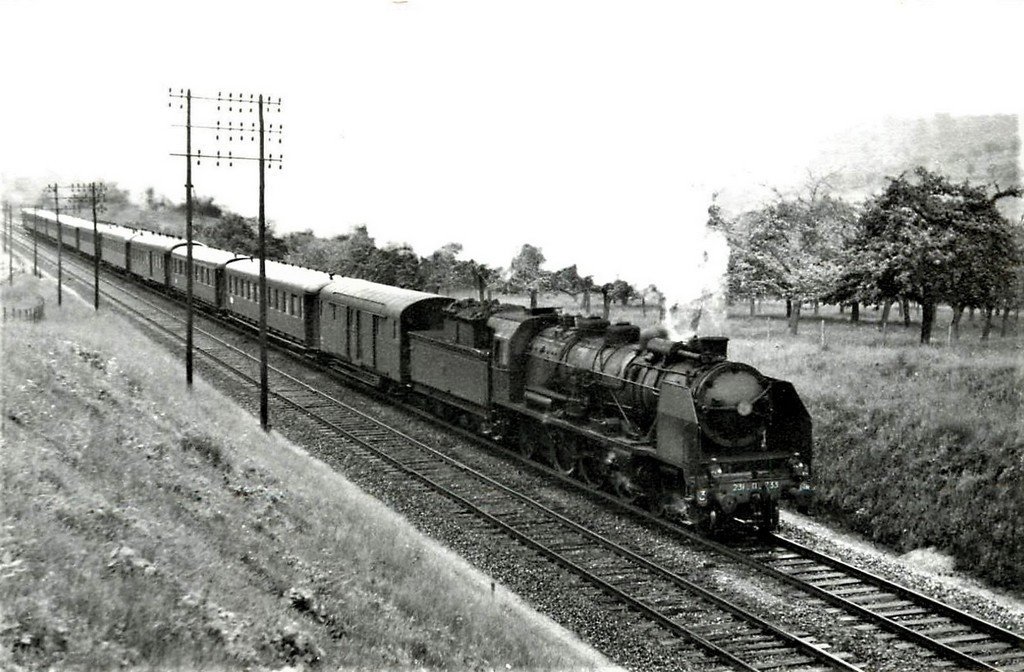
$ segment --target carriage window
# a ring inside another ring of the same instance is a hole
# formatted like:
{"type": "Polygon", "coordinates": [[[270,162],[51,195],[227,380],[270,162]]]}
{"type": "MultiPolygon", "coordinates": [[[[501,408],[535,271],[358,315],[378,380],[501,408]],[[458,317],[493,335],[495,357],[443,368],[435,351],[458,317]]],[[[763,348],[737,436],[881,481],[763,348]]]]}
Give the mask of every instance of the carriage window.
{"type": "Polygon", "coordinates": [[[291,294],[291,299],[290,314],[297,315],[297,298],[295,294],[291,294]]]}
{"type": "Polygon", "coordinates": [[[336,320],[337,318],[336,309],[336,305],[335,304],[331,304],[331,310],[332,320],[336,320]]]}

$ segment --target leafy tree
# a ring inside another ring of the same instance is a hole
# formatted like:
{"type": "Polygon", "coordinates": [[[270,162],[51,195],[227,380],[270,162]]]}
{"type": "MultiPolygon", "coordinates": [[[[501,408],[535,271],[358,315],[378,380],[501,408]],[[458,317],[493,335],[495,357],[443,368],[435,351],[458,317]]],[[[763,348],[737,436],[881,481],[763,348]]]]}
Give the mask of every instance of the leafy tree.
{"type": "Polygon", "coordinates": [[[1020,252],[1008,223],[994,205],[1004,196],[1021,194],[1019,189],[1004,190],[989,196],[984,189],[966,183],[954,184],[947,178],[919,166],[910,177],[904,174],[892,179],[883,193],[869,201],[862,217],[863,233],[858,245],[858,266],[867,285],[916,300],[922,307],[921,343],[930,342],[937,303],[947,301],[954,307],[954,315],[968,305],[984,306],[989,312],[1009,295],[1013,284],[1013,269],[1020,259],[1020,252]]]}
{"type": "Polygon", "coordinates": [[[376,249],[370,254],[366,264],[366,272],[359,277],[375,282],[411,289],[419,289],[421,285],[419,274],[419,268],[420,260],[409,244],[401,244],[390,244],[381,249],[376,249]]]}
{"type": "Polygon", "coordinates": [[[623,306],[627,306],[631,298],[638,295],[636,289],[629,283],[620,279],[616,279],[611,285],[609,295],[612,300],[617,301],[623,306]]]}
{"type": "MultiPolygon", "coordinates": [[[[253,218],[245,218],[237,214],[231,213],[219,219],[208,219],[195,224],[194,236],[198,240],[213,247],[233,251],[240,254],[255,256],[259,255],[258,222],[253,218]]],[[[265,239],[267,259],[282,260],[286,258],[288,251],[283,239],[274,235],[272,225],[268,224],[265,239]]]]}
{"type": "MultiPolygon", "coordinates": [[[[458,256],[462,251],[462,244],[453,242],[443,246],[422,260],[420,272],[423,286],[431,291],[442,293],[448,292],[466,278],[460,277],[458,256]]],[[[475,283],[471,278],[469,284],[475,287],[475,283]]]]}
{"type": "Polygon", "coordinates": [[[519,252],[512,260],[510,264],[510,271],[509,284],[513,291],[534,290],[539,290],[545,287],[547,274],[541,267],[545,260],[544,256],[540,248],[529,244],[524,244],[519,252]]]}
{"type": "Polygon", "coordinates": [[[553,291],[563,293],[571,296],[575,301],[582,294],[591,290],[594,285],[592,276],[580,276],[578,272],[577,265],[574,264],[549,274],[547,281],[548,287],[553,291]]]}
{"type": "Polygon", "coordinates": [[[855,209],[843,200],[830,194],[827,182],[821,178],[809,181],[803,193],[796,197],[787,197],[777,194],[777,200],[755,211],[749,212],[732,222],[724,219],[714,204],[709,210],[709,224],[725,229],[730,245],[728,279],[730,294],[750,297],[764,295],[781,296],[792,302],[789,331],[795,335],[799,323],[801,302],[806,299],[819,299],[832,291],[845,271],[844,257],[848,241],[853,237],[857,220],[855,209]]]}
{"type": "Polygon", "coordinates": [[[501,277],[501,269],[492,269],[488,265],[471,260],[458,262],[456,269],[456,273],[457,277],[470,278],[473,284],[477,289],[480,302],[486,301],[486,289],[499,278],[501,277]]]}

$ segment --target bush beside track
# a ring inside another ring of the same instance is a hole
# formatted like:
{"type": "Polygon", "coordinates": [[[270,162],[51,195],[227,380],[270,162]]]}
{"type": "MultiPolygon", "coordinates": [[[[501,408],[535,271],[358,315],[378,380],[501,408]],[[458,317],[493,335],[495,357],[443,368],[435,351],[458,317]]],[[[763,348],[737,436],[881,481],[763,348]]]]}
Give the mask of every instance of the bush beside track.
{"type": "Polygon", "coordinates": [[[0,528],[0,667],[80,669],[198,669],[318,665],[323,667],[485,669],[528,668],[576,669],[608,666],[607,661],[526,609],[455,556],[418,535],[397,516],[316,460],[274,435],[265,436],[254,420],[200,380],[186,396],[181,364],[105,311],[96,316],[66,295],[64,309],[51,308],[42,324],[6,324],[3,333],[3,507],[0,528]]]}

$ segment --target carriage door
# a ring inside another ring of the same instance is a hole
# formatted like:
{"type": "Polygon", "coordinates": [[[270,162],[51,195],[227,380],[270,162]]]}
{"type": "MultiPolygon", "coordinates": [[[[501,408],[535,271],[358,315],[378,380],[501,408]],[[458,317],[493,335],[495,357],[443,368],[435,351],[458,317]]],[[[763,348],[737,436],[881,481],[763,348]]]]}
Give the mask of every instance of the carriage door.
{"type": "Polygon", "coordinates": [[[352,327],[353,309],[350,307],[345,307],[345,356],[347,360],[351,361],[352,357],[351,355],[352,327]]]}
{"type": "Polygon", "coordinates": [[[377,350],[379,326],[380,317],[377,315],[372,315],[371,352],[371,365],[375,368],[377,368],[377,350]]]}

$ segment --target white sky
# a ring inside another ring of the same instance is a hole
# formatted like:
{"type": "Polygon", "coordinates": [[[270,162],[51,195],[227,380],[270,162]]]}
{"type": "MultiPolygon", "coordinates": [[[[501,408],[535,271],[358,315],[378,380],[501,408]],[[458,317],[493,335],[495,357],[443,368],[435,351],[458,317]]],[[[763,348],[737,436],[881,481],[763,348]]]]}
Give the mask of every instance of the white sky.
{"type": "MultiPolygon", "coordinates": [[[[407,241],[423,255],[452,240],[464,243],[465,256],[505,266],[524,241],[542,246],[552,269],[574,262],[600,279],[620,276],[641,285],[691,267],[711,193],[798,182],[821,138],[856,121],[886,116],[1022,112],[1020,41],[1024,2],[672,2],[472,1],[226,2],[185,0],[144,2],[0,0],[0,67],[5,89],[0,114],[0,171],[5,179],[114,180],[138,193],[148,185],[178,201],[183,199],[184,160],[167,155],[185,145],[179,110],[167,108],[167,87],[189,87],[198,94],[232,91],[281,95],[284,130],[285,168],[268,176],[267,213],[281,231],[310,228],[325,236],[365,222],[379,242],[407,241]]],[[[193,172],[197,192],[251,216],[257,212],[257,171],[253,162],[217,169],[205,162],[193,172]]],[[[193,107],[194,124],[232,118],[198,102],[193,107]]],[[[195,132],[194,147],[216,150],[212,136],[195,132]]]]}

